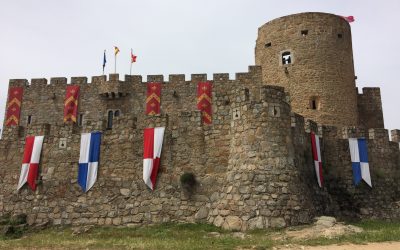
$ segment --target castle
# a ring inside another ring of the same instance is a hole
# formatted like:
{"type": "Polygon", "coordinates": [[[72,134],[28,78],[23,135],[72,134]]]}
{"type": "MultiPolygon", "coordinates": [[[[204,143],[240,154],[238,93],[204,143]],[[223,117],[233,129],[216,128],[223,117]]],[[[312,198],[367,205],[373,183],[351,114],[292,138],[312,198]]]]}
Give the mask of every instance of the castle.
{"type": "Polygon", "coordinates": [[[23,87],[20,119],[17,126],[4,126],[0,147],[0,213],[26,213],[30,224],[48,221],[55,225],[134,225],[175,221],[203,221],[229,229],[242,230],[258,228],[281,227],[311,222],[315,216],[324,215],[357,218],[400,219],[400,192],[397,182],[400,176],[399,130],[391,130],[392,142],[384,126],[380,93],[379,88],[364,88],[359,94],[355,82],[350,25],[340,16],[323,13],[301,13],[272,20],[259,28],[255,51],[256,66],[250,66],[247,73],[237,73],[233,80],[225,73],[217,73],[209,80],[205,74],[192,74],[190,79],[185,79],[185,75],[169,75],[167,80],[161,75],[149,75],[146,82],[138,75],[126,75],[123,81],[115,74],[92,77],[90,83],[86,77],[59,78],[43,79],[11,79],[8,87],[23,87]],[[97,181],[89,193],[82,192],[77,182],[79,148],[81,132],[102,131],[101,157],[97,181]],[[142,182],[143,128],[165,126],[161,165],[155,190],[151,190],[142,182]],[[44,135],[38,187],[34,192],[26,187],[16,190],[20,171],[25,139],[29,135],[44,135]],[[348,138],[367,137],[372,188],[363,182],[356,187],[353,183],[348,138]],[[202,113],[196,108],[196,87],[198,82],[212,82],[212,124],[203,124],[202,113]],[[65,91],[68,83],[80,86],[78,121],[74,123],[64,123],[63,116],[65,91]],[[157,115],[145,115],[146,83],[162,82],[161,113],[157,115]],[[310,131],[318,134],[321,139],[324,185],[319,187],[315,177],[311,147],[310,131]],[[184,172],[194,173],[197,183],[194,193],[189,194],[182,189],[179,179],[184,172]]]}

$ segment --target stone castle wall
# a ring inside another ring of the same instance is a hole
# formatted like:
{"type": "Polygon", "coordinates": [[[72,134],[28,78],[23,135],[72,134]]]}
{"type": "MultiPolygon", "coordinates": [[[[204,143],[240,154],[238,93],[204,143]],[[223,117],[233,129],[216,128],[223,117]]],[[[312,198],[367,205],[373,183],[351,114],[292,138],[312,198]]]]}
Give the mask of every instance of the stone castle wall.
{"type": "Polygon", "coordinates": [[[359,124],[367,128],[384,128],[384,124],[382,104],[381,97],[380,88],[363,88],[361,94],[358,94],[358,102],[359,120],[359,124]]]}
{"type": "MultiPolygon", "coordinates": [[[[85,114],[83,126],[64,124],[62,120],[62,108],[66,78],[59,78],[46,85],[44,80],[34,80],[27,86],[25,80],[10,80],[10,86],[23,85],[25,89],[21,115],[33,115],[33,123],[27,126],[22,123],[20,127],[5,127],[0,146],[0,214],[11,213],[26,213],[30,223],[40,223],[48,220],[55,224],[73,225],[97,224],[101,225],[144,224],[172,221],[190,221],[202,220],[225,228],[241,230],[256,228],[279,227],[310,222],[315,215],[332,214],[337,216],[396,218],[398,195],[395,182],[399,174],[399,152],[398,143],[388,141],[387,130],[370,130],[367,135],[370,155],[373,190],[363,184],[358,187],[352,186],[351,161],[345,136],[349,137],[352,130],[343,130],[332,127],[322,127],[292,112],[283,87],[262,86],[262,68],[251,66],[248,73],[238,73],[235,79],[229,79],[228,74],[213,74],[213,125],[202,124],[200,111],[196,111],[196,82],[206,80],[206,75],[192,75],[191,81],[185,81],[183,74],[170,76],[168,83],[163,84],[161,103],[162,114],[158,116],[148,116],[144,115],[145,85],[138,76],[127,77],[125,82],[116,81],[116,75],[111,75],[109,81],[105,81],[105,77],[94,77],[91,84],[84,78],[72,78],[70,81],[81,85],[79,111],[85,114]],[[89,192],[83,193],[76,181],[77,177],[80,133],[98,130],[103,132],[98,180],[89,192]],[[150,191],[142,181],[143,129],[155,126],[166,126],[160,171],[155,191],[150,191]],[[26,135],[45,135],[40,168],[40,179],[37,191],[33,192],[25,186],[18,193],[16,189],[20,171],[25,139],[26,135]],[[325,187],[319,188],[315,179],[309,131],[314,131],[322,136],[322,152],[324,164],[325,187]],[[182,189],[179,179],[184,172],[194,173],[198,182],[195,191],[190,195],[182,189]],[[113,129],[107,130],[105,126],[108,109],[121,109],[122,116],[115,118],[113,129]],[[60,138],[66,139],[66,148],[59,148],[60,138]],[[122,93],[118,98],[111,93],[122,93]]],[[[147,81],[163,81],[162,76],[149,76],[147,81]]],[[[398,136],[397,130],[392,133],[398,136]]]]}
{"type": "Polygon", "coordinates": [[[19,86],[24,88],[19,127],[4,127],[0,147],[0,214],[13,213],[26,213],[30,224],[49,221],[57,225],[135,225],[175,221],[205,221],[228,229],[243,230],[258,228],[279,227],[308,223],[316,216],[324,214],[344,217],[400,219],[398,178],[400,174],[400,130],[392,130],[392,142],[388,138],[388,131],[384,129],[380,92],[378,88],[364,88],[362,93],[358,95],[355,83],[350,26],[338,16],[322,13],[303,13],[273,20],[260,28],[256,48],[256,63],[261,66],[250,66],[248,72],[237,73],[234,80],[225,73],[214,74],[212,80],[205,74],[192,74],[190,80],[178,74],[168,76],[168,81],[161,75],[149,75],[145,83],[140,76],[127,76],[121,81],[118,74],[92,77],[91,82],[85,77],[72,77],[69,83],[80,85],[79,115],[83,117],[82,124],[67,124],[63,122],[64,98],[68,79],[61,77],[51,78],[49,84],[46,79],[10,79],[10,87],[19,86]],[[77,183],[79,149],[81,132],[102,131],[102,138],[99,169],[97,181],[90,191],[83,193],[77,183]],[[153,192],[142,182],[143,128],[161,126],[166,127],[157,184],[153,192]],[[20,191],[16,190],[20,172],[25,140],[27,135],[45,135],[41,158],[38,188],[34,193],[25,186],[20,191]],[[362,183],[356,187],[352,184],[352,172],[348,142],[349,137],[367,137],[373,189],[362,183]],[[213,83],[212,98],[212,125],[202,124],[201,113],[197,109],[197,84],[208,80],[213,83]],[[162,82],[161,115],[145,116],[146,86],[147,82],[162,82]],[[325,184],[321,189],[316,180],[310,138],[311,130],[320,136],[325,184]],[[179,179],[185,171],[196,175],[197,184],[192,193],[182,187],[179,179]],[[121,115],[114,118],[112,129],[107,129],[107,117],[110,110],[119,110],[121,115]],[[280,65],[281,52],[290,51],[293,61],[288,65],[280,65]],[[316,109],[310,108],[315,100],[316,109]],[[29,115],[32,123],[27,123],[29,115]]]}

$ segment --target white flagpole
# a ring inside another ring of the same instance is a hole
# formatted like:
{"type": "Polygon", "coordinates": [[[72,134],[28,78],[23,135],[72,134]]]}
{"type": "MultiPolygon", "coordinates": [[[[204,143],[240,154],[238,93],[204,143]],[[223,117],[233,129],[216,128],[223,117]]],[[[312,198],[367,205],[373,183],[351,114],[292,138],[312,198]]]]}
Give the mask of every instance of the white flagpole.
{"type": "Polygon", "coordinates": [[[133,54],[132,49],[131,47],[131,55],[130,62],[131,60],[130,67],[130,76],[131,74],[133,61],[132,63],[132,52],[133,54]]]}

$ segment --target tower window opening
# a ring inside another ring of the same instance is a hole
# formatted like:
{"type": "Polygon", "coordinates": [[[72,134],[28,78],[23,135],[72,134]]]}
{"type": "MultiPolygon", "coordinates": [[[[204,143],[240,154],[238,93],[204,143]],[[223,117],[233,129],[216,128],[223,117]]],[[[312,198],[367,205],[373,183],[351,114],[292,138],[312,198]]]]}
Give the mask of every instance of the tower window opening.
{"type": "Polygon", "coordinates": [[[108,111],[107,127],[107,129],[112,129],[113,123],[113,119],[114,113],[111,109],[110,111],[108,111]]]}
{"type": "Polygon", "coordinates": [[[114,113],[114,117],[119,117],[120,115],[120,110],[116,110],[114,113]]]}
{"type": "Polygon", "coordinates": [[[83,124],[83,117],[84,115],[83,114],[79,114],[77,124],[78,122],[78,126],[82,126],[83,124]]]}
{"type": "Polygon", "coordinates": [[[343,36],[340,32],[337,36],[340,40],[343,36]]]}
{"type": "Polygon", "coordinates": [[[308,35],[308,30],[303,30],[302,29],[301,34],[303,37],[308,35]]]}
{"type": "Polygon", "coordinates": [[[320,101],[318,97],[311,97],[310,100],[310,108],[314,110],[319,110],[320,108],[320,101]]]}
{"type": "Polygon", "coordinates": [[[289,51],[283,52],[281,57],[282,61],[282,65],[286,65],[291,64],[292,60],[291,55],[292,54],[289,51]]]}
{"type": "Polygon", "coordinates": [[[30,125],[32,122],[32,115],[28,115],[27,120],[27,125],[30,125]]]}
{"type": "Polygon", "coordinates": [[[265,44],[265,46],[266,48],[271,47],[272,43],[271,45],[271,42],[269,42],[265,44]]]}

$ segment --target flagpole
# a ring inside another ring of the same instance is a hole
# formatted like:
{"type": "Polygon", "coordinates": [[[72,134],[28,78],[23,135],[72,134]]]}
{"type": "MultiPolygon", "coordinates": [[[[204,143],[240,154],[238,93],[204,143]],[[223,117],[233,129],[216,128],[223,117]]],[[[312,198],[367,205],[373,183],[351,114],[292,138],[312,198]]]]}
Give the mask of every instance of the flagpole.
{"type": "Polygon", "coordinates": [[[104,76],[105,62],[105,56],[106,50],[104,50],[103,59],[103,74],[104,76]]]}
{"type": "MultiPolygon", "coordinates": [[[[129,61],[131,61],[130,66],[130,75],[131,77],[132,66],[133,62],[132,64],[132,59],[129,61]]],[[[132,51],[132,47],[131,50],[131,56],[133,52],[132,51]]]]}
{"type": "Polygon", "coordinates": [[[115,68],[114,72],[116,75],[116,65],[117,65],[116,61],[117,53],[113,53],[115,54],[115,68]]]}

